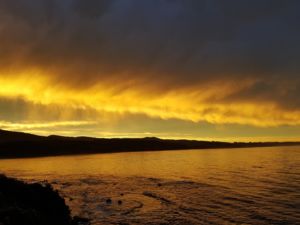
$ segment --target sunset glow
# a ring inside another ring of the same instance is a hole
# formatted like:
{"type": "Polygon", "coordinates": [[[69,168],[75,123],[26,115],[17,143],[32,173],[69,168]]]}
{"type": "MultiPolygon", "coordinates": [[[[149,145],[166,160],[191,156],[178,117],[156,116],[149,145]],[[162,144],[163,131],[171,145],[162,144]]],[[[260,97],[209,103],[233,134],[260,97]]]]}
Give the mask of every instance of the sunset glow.
{"type": "Polygon", "coordinates": [[[163,225],[258,224],[300,224],[299,210],[300,168],[300,0],[43,0],[0,0],[0,225],[91,225],[114,224],[163,225]]]}
{"type": "MultiPolygon", "coordinates": [[[[211,42],[202,41],[200,32],[196,41],[187,30],[185,39],[181,39],[180,27],[171,28],[157,37],[154,34],[164,28],[176,23],[176,16],[183,15],[188,19],[189,6],[184,4],[176,12],[175,8],[181,3],[169,3],[175,10],[158,16],[162,19],[172,18],[171,21],[158,25],[151,14],[144,14],[145,18],[141,21],[146,27],[149,23],[157,26],[146,31],[150,36],[145,37],[142,31],[134,29],[134,21],[127,21],[130,25],[123,38],[115,33],[123,26],[121,16],[129,14],[135,6],[129,4],[127,9],[118,7],[124,3],[117,2],[109,7],[106,13],[89,18],[85,18],[87,12],[81,14],[71,7],[67,8],[58,2],[54,5],[56,12],[68,25],[65,30],[57,26],[57,17],[44,18],[44,14],[39,14],[27,19],[20,18],[16,13],[13,5],[1,3],[1,30],[0,45],[1,49],[0,90],[0,128],[29,131],[46,135],[55,132],[73,135],[86,135],[101,136],[106,133],[118,135],[127,131],[129,136],[143,136],[147,134],[168,138],[179,137],[178,132],[174,133],[173,127],[180,128],[184,122],[184,131],[181,135],[185,138],[208,139],[232,139],[227,131],[232,130],[236,135],[233,140],[246,137],[250,140],[261,139],[275,140],[298,139],[300,126],[299,85],[298,67],[287,69],[285,59],[281,59],[284,65],[274,72],[278,58],[269,53],[269,49],[262,50],[251,45],[262,44],[264,40],[257,41],[234,35],[229,44],[225,38],[211,42]],[[39,16],[45,19],[44,25],[40,24],[35,28],[34,22],[39,16]],[[48,38],[54,28],[59,29],[53,38],[48,38]],[[189,38],[198,48],[191,50],[189,44],[189,38]],[[171,38],[165,38],[166,32],[178,34],[171,38]],[[258,60],[260,50],[264,51],[265,57],[258,60]],[[245,54],[249,49],[253,49],[253,56],[245,54]],[[84,36],[80,37],[81,29],[86,29],[84,36]],[[208,125],[211,131],[204,135],[208,125]],[[67,12],[70,20],[65,19],[67,12]]],[[[236,25],[228,18],[226,26],[233,29],[238,33],[244,28],[236,25]]],[[[30,14],[31,5],[22,8],[24,15],[30,14]]],[[[42,13],[48,6],[42,4],[37,6],[42,13]]],[[[272,15],[260,15],[264,21],[272,18],[272,15]]],[[[257,30],[250,35],[262,35],[257,30]]],[[[146,6],[140,5],[140,10],[146,10],[146,6]]],[[[215,34],[208,33],[210,41],[215,34]]],[[[249,21],[254,27],[256,21],[249,21]]],[[[277,39],[273,37],[276,44],[277,39]]]]}

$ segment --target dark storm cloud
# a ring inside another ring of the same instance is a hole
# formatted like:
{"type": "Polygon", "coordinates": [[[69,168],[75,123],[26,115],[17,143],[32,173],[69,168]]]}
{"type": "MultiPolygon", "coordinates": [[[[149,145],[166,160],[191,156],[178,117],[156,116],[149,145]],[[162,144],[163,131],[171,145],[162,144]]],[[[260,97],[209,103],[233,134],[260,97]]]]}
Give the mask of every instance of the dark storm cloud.
{"type": "Polygon", "coordinates": [[[106,12],[107,12],[107,9],[113,1],[111,0],[90,0],[88,1],[84,0],[74,0],[73,5],[74,8],[81,16],[91,18],[97,18],[101,16],[106,12]]]}
{"type": "Polygon", "coordinates": [[[295,0],[284,1],[280,0],[155,0],[148,1],[132,0],[18,0],[12,1],[0,0],[0,64],[2,69],[32,67],[38,67],[52,71],[57,80],[68,85],[83,87],[113,77],[121,82],[122,77],[150,82],[159,87],[164,84],[164,90],[219,80],[229,81],[251,79],[256,81],[250,88],[227,98],[223,101],[265,100],[273,101],[284,107],[300,109],[299,94],[300,81],[299,74],[300,47],[299,43],[300,37],[300,2],[295,0]]]}

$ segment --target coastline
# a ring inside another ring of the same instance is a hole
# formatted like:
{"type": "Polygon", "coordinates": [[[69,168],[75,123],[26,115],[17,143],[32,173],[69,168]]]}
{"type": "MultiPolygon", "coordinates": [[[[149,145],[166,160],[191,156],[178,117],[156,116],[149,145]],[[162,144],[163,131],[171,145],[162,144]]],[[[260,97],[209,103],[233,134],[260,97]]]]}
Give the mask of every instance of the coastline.
{"type": "Polygon", "coordinates": [[[43,157],[51,156],[74,155],[112,153],[133,152],[156,151],[172,151],[176,150],[205,149],[217,149],[267,147],[288,146],[299,146],[300,142],[237,142],[233,143],[227,142],[203,141],[189,140],[178,140],[160,139],[155,137],[137,138],[116,138],[112,139],[83,137],[72,137],[54,136],[54,135],[46,137],[24,133],[0,130],[0,159],[24,158],[43,157]]]}

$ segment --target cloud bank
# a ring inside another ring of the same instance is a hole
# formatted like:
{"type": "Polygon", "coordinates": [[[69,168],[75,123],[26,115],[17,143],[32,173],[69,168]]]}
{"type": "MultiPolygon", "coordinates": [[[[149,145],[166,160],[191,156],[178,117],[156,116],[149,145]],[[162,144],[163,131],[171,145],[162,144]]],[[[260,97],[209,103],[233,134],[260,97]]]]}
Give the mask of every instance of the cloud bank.
{"type": "Polygon", "coordinates": [[[300,2],[295,0],[286,1],[276,0],[156,0],[150,1],[128,0],[18,0],[12,1],[0,0],[0,95],[1,119],[7,122],[22,122],[100,120],[110,114],[112,118],[118,117],[120,121],[129,115],[143,115],[151,119],[191,121],[191,123],[206,122],[213,124],[238,124],[262,127],[291,125],[300,126],[300,64],[300,41],[299,18],[300,2]],[[23,107],[18,116],[14,107],[23,107]]]}

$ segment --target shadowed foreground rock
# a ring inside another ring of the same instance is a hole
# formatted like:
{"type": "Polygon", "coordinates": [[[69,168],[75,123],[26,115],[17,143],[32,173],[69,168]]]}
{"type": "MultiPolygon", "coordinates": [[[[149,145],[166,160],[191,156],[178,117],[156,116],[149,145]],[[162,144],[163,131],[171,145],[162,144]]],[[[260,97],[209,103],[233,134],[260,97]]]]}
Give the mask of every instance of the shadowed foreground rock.
{"type": "Polygon", "coordinates": [[[76,225],[87,225],[89,224],[88,220],[77,217],[71,218],[70,211],[63,198],[59,196],[58,192],[54,190],[50,184],[40,184],[36,183],[32,184],[27,184],[21,181],[9,178],[3,175],[0,175],[0,225],[76,225]]]}

